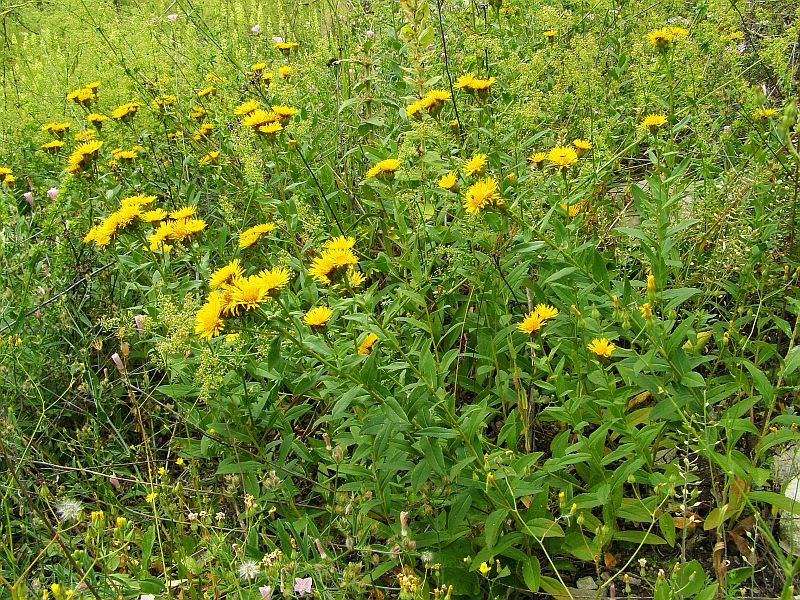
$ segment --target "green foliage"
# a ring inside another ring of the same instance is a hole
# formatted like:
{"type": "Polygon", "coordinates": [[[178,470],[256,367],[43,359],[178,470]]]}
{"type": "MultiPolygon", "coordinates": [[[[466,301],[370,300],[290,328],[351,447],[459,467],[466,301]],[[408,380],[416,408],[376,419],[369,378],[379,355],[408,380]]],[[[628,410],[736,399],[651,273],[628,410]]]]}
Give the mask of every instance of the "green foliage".
{"type": "Polygon", "coordinates": [[[798,570],[772,533],[777,511],[798,512],[774,485],[770,462],[775,452],[797,441],[800,307],[796,216],[800,162],[791,35],[715,0],[664,5],[498,2],[458,4],[423,1],[304,4],[204,3],[76,2],[12,6],[4,11],[3,166],[17,178],[1,184],[3,296],[0,300],[0,448],[8,467],[3,493],[0,581],[13,597],[230,597],[301,596],[307,585],[321,598],[524,597],[535,592],[571,598],[577,581],[589,574],[602,589],[663,599],[789,593],[798,570]],[[65,96],[98,80],[97,97],[83,105],[65,96]],[[255,119],[249,100],[272,112],[297,106],[297,113],[255,119]],[[92,155],[77,155],[79,135],[104,142],[92,155]],[[114,108],[135,100],[135,115],[114,118],[114,108]],[[86,121],[90,111],[110,117],[99,127],[86,121]],[[41,125],[63,122],[71,128],[50,134],[41,125]],[[54,139],[65,144],[49,153],[41,145],[54,139]]]}

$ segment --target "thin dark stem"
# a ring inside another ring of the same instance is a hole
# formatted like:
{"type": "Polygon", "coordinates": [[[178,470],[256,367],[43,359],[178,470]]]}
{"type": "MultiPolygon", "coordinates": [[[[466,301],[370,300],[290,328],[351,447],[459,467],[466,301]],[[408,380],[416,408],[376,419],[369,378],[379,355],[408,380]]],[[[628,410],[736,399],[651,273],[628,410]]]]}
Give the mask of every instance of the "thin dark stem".
{"type": "Polygon", "coordinates": [[[463,130],[457,105],[455,95],[451,74],[449,68],[449,61],[446,40],[444,33],[442,17],[442,0],[437,0],[439,26],[443,49],[445,70],[447,77],[456,119],[459,131],[459,136],[463,136],[463,130]]]}
{"type": "Polygon", "coordinates": [[[301,158],[303,163],[308,171],[311,175],[320,193],[322,200],[326,205],[338,227],[340,234],[344,235],[345,231],[336,214],[333,210],[319,181],[316,175],[311,168],[300,149],[298,144],[296,150],[301,158]]]}

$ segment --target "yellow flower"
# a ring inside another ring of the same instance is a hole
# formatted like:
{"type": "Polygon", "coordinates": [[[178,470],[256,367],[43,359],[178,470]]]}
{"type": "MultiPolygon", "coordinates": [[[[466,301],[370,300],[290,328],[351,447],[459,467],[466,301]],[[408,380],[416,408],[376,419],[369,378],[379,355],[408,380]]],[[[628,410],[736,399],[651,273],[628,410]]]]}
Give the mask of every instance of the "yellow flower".
{"type": "Polygon", "coordinates": [[[398,159],[386,159],[379,162],[366,172],[366,178],[391,177],[398,170],[401,164],[398,159]]]}
{"type": "Polygon", "coordinates": [[[70,122],[62,122],[60,123],[47,123],[43,125],[41,129],[48,132],[59,134],[63,133],[70,128],[70,122]]]}
{"type": "Polygon", "coordinates": [[[119,106],[112,111],[111,116],[113,119],[120,120],[125,120],[130,118],[134,116],[137,112],[140,106],[139,102],[130,102],[119,106]]]}
{"type": "Polygon", "coordinates": [[[197,96],[200,97],[204,97],[213,95],[217,92],[215,86],[211,85],[206,87],[199,90],[198,89],[197,96]]]}
{"type": "Polygon", "coordinates": [[[545,322],[537,312],[533,311],[525,316],[522,322],[517,325],[517,329],[528,334],[532,334],[539,331],[544,326],[545,322]]]}
{"type": "Polygon", "coordinates": [[[186,218],[177,220],[171,223],[172,227],[171,239],[178,241],[182,241],[190,236],[203,230],[207,227],[207,222],[201,219],[186,218]]]}
{"type": "Polygon", "coordinates": [[[645,116],[641,122],[641,126],[646,127],[653,130],[659,127],[667,122],[667,117],[662,114],[652,113],[645,116]]]}
{"type": "Polygon", "coordinates": [[[212,162],[218,158],[220,154],[220,151],[211,151],[199,159],[199,164],[208,164],[212,162]]]}
{"type": "Polygon", "coordinates": [[[370,353],[372,346],[378,341],[378,337],[375,333],[369,332],[365,337],[361,343],[358,348],[358,354],[362,355],[366,355],[370,353]]]}
{"type": "Polygon", "coordinates": [[[438,187],[448,190],[452,190],[456,186],[457,182],[457,174],[454,172],[449,172],[438,180],[438,187]]]}
{"type": "Polygon", "coordinates": [[[291,270],[285,267],[272,267],[274,268],[262,270],[257,277],[261,278],[263,287],[268,295],[275,296],[279,290],[288,284],[291,278],[291,270]]]}
{"type": "Polygon", "coordinates": [[[308,273],[316,280],[321,283],[328,285],[332,284],[332,279],[342,271],[358,263],[358,258],[351,248],[334,248],[327,249],[314,259],[308,273]]]}
{"type": "Polygon", "coordinates": [[[329,307],[323,306],[316,307],[308,311],[303,318],[303,322],[307,325],[313,327],[324,327],[332,316],[333,312],[329,307]]]}
{"type": "Polygon", "coordinates": [[[593,148],[592,142],[590,140],[582,139],[573,139],[573,145],[577,152],[579,156],[593,148]]]}
{"type": "Polygon", "coordinates": [[[537,152],[529,156],[528,160],[535,166],[541,166],[549,155],[545,152],[537,152]]]}
{"type": "Polygon", "coordinates": [[[466,163],[463,168],[463,172],[466,176],[479,175],[483,174],[487,160],[487,155],[479,153],[472,156],[466,163]]]}
{"type": "Polygon", "coordinates": [[[487,562],[482,562],[478,570],[482,573],[480,574],[486,575],[490,572],[492,568],[487,562]]]}
{"type": "Polygon", "coordinates": [[[253,226],[241,233],[239,237],[239,248],[242,249],[249,247],[255,244],[262,235],[270,233],[275,229],[275,225],[270,222],[263,223],[253,226]]]}
{"type": "Polygon", "coordinates": [[[498,185],[496,180],[492,178],[487,178],[476,181],[468,190],[463,206],[467,213],[474,214],[479,212],[488,205],[502,203],[502,200],[497,193],[497,189],[498,185]]]}
{"type": "Polygon", "coordinates": [[[353,248],[356,242],[355,238],[348,236],[338,236],[327,241],[322,245],[328,250],[337,251],[344,250],[348,250],[353,248]]]}
{"type": "Polygon", "coordinates": [[[279,68],[278,71],[279,74],[282,78],[287,79],[289,78],[292,72],[292,67],[288,66],[289,65],[284,65],[279,68]]]}
{"type": "Polygon", "coordinates": [[[242,120],[242,124],[248,127],[255,129],[273,122],[280,120],[280,116],[273,111],[268,111],[261,109],[255,109],[242,120]]]}
{"type": "Polygon", "coordinates": [[[776,109],[772,108],[759,108],[754,111],[752,116],[756,120],[763,121],[776,114],[776,109]]]}
{"type": "Polygon", "coordinates": [[[419,115],[424,108],[425,108],[423,104],[420,100],[418,100],[410,104],[405,107],[405,112],[408,117],[413,117],[419,115]]]}
{"type": "Polygon", "coordinates": [[[569,205],[565,203],[560,203],[561,208],[566,212],[569,218],[572,218],[579,214],[581,209],[581,202],[575,204],[569,205]]]}
{"type": "Polygon", "coordinates": [[[355,288],[359,286],[366,281],[366,276],[360,271],[351,268],[348,271],[349,282],[351,288],[355,288]]]}
{"type": "Polygon", "coordinates": [[[169,213],[169,217],[176,220],[190,217],[194,215],[197,209],[197,205],[187,205],[187,206],[174,210],[169,213]]]}
{"type": "Polygon", "coordinates": [[[195,322],[194,331],[206,340],[219,335],[224,329],[222,294],[218,291],[213,291],[208,297],[205,304],[199,309],[195,316],[195,322]]]}
{"type": "Polygon", "coordinates": [[[199,106],[195,106],[190,113],[190,116],[195,119],[199,119],[207,114],[207,110],[204,108],[199,106]]]}
{"type": "Polygon", "coordinates": [[[547,158],[550,162],[558,166],[559,170],[570,167],[573,164],[578,161],[578,156],[576,152],[573,148],[569,147],[556,146],[549,151],[547,158]]]}
{"type": "Polygon", "coordinates": [[[545,321],[550,319],[556,317],[559,313],[558,309],[550,305],[541,303],[536,305],[535,312],[545,321]]]}
{"type": "Polygon", "coordinates": [[[549,40],[551,40],[555,37],[557,33],[557,29],[551,29],[543,32],[543,36],[549,40]]]}
{"type": "Polygon", "coordinates": [[[145,497],[146,502],[151,503],[155,501],[158,496],[158,492],[151,492],[145,497]]]}
{"type": "Polygon", "coordinates": [[[607,338],[596,338],[586,347],[599,357],[609,358],[614,350],[616,349],[616,345],[608,340],[607,338]]]}
{"type": "Polygon", "coordinates": [[[260,79],[263,85],[269,86],[271,83],[274,76],[272,72],[266,72],[262,74],[260,79]]]}
{"type": "Polygon", "coordinates": [[[185,462],[183,458],[182,457],[178,457],[180,458],[176,459],[175,464],[179,466],[184,466],[185,462]]]}
{"type": "Polygon", "coordinates": [[[271,137],[283,130],[283,126],[278,122],[272,122],[257,128],[259,132],[271,137]]]}
{"type": "Polygon", "coordinates": [[[154,222],[161,221],[167,217],[167,213],[163,208],[158,208],[153,210],[147,211],[140,215],[140,219],[146,222],[154,222]]]}
{"type": "Polygon", "coordinates": [[[87,117],[87,121],[92,124],[98,127],[102,127],[102,123],[108,119],[108,117],[102,114],[96,113],[90,113],[87,117]]]}
{"type": "Polygon", "coordinates": [[[266,67],[266,63],[264,62],[258,62],[260,63],[255,63],[250,66],[250,69],[254,72],[259,73],[263,71],[266,67]]]}
{"type": "Polygon", "coordinates": [[[284,41],[276,42],[273,44],[275,48],[280,50],[285,53],[300,46],[299,42],[291,41],[290,42],[284,41]]]}
{"type": "Polygon", "coordinates": [[[247,310],[255,309],[260,304],[269,299],[268,291],[262,278],[258,275],[246,277],[235,277],[230,286],[231,296],[231,304],[229,308],[234,315],[238,313],[238,308],[243,308],[247,310]]]}
{"type": "Polygon", "coordinates": [[[661,49],[666,49],[675,37],[675,34],[671,28],[662,28],[651,31],[647,34],[649,43],[661,49]]]}
{"type": "Polygon", "coordinates": [[[158,251],[167,252],[173,247],[165,242],[172,237],[173,229],[172,222],[161,222],[157,230],[148,237],[149,247],[150,251],[158,251]]]}
{"type": "Polygon", "coordinates": [[[163,110],[174,105],[177,99],[175,95],[164,95],[154,100],[153,103],[154,108],[163,110]]]}
{"type": "Polygon", "coordinates": [[[64,142],[60,140],[52,140],[52,141],[45,143],[41,145],[41,149],[49,151],[54,151],[59,149],[64,146],[64,142]]]}
{"type": "Polygon", "coordinates": [[[454,85],[454,88],[459,89],[465,89],[471,87],[472,83],[474,82],[475,78],[474,74],[468,73],[459,77],[454,85]]]}
{"type": "Polygon", "coordinates": [[[229,283],[234,279],[243,276],[243,269],[239,260],[240,259],[234,259],[226,265],[216,270],[209,278],[209,288],[214,289],[219,288],[229,283]]]}
{"type": "Polygon", "coordinates": [[[652,308],[649,302],[644,302],[639,308],[640,311],[643,318],[648,319],[652,317],[652,308]]]}
{"type": "Polygon", "coordinates": [[[259,108],[260,102],[255,99],[251,99],[241,104],[234,109],[233,112],[234,115],[248,115],[259,108]]]}

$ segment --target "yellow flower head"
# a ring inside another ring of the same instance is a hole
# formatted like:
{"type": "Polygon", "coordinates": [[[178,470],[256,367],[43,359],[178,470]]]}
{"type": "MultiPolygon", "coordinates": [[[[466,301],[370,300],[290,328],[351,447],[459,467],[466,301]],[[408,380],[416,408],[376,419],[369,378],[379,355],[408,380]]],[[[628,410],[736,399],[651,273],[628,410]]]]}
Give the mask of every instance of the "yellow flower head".
{"type": "Polygon", "coordinates": [[[575,163],[578,159],[577,151],[571,147],[556,146],[549,151],[547,158],[550,162],[554,164],[561,170],[569,167],[575,163]]]}
{"type": "Polygon", "coordinates": [[[573,145],[579,155],[588,151],[593,148],[592,142],[590,140],[582,139],[573,139],[573,145]]]}
{"type": "Polygon", "coordinates": [[[171,239],[178,241],[182,241],[190,236],[203,230],[207,227],[207,222],[201,219],[186,218],[177,220],[171,223],[172,227],[171,239]]]}
{"type": "Polygon", "coordinates": [[[209,278],[209,287],[212,289],[220,288],[228,284],[233,280],[243,275],[243,269],[239,259],[234,259],[226,265],[216,270],[209,278]]]}
{"type": "Polygon", "coordinates": [[[456,186],[457,182],[457,174],[454,172],[449,172],[438,180],[438,186],[443,189],[452,190],[456,186]]]}
{"type": "Polygon", "coordinates": [[[529,156],[528,160],[535,166],[541,166],[549,155],[545,152],[537,152],[529,156]]]}
{"type": "Polygon", "coordinates": [[[570,205],[564,203],[560,203],[560,207],[566,212],[568,217],[572,218],[579,214],[581,210],[581,203],[580,202],[570,205]]]}
{"type": "Polygon", "coordinates": [[[291,76],[292,72],[292,67],[288,66],[289,65],[285,65],[280,67],[279,66],[278,72],[280,76],[284,79],[288,79],[291,76]]]}
{"type": "Polygon", "coordinates": [[[350,236],[339,236],[326,241],[323,245],[327,250],[336,251],[352,249],[355,245],[356,239],[350,236]]]}
{"type": "Polygon", "coordinates": [[[481,574],[486,575],[490,572],[492,568],[487,562],[484,562],[480,564],[479,570],[481,574]]]}
{"type": "Polygon", "coordinates": [[[259,62],[251,65],[250,68],[253,72],[258,73],[262,72],[266,67],[266,63],[264,62],[259,62]]]}
{"type": "Polygon", "coordinates": [[[279,50],[285,53],[293,49],[295,49],[300,46],[299,42],[293,41],[280,41],[274,43],[274,47],[279,50]]]}
{"type": "Polygon", "coordinates": [[[453,87],[457,89],[465,89],[470,88],[472,84],[475,80],[475,76],[471,73],[468,73],[459,77],[453,87]]]}
{"type": "Polygon", "coordinates": [[[753,118],[756,120],[763,121],[776,114],[777,110],[773,108],[758,108],[753,113],[753,118]]]}
{"type": "Polygon", "coordinates": [[[639,308],[640,311],[643,318],[648,319],[652,317],[652,308],[650,302],[644,302],[639,308]]]}
{"type": "Polygon", "coordinates": [[[479,153],[472,156],[465,164],[463,168],[463,172],[466,176],[479,175],[483,174],[484,172],[487,161],[487,155],[485,154],[479,153]]]}
{"type": "Polygon", "coordinates": [[[209,339],[220,334],[224,328],[222,294],[218,291],[213,291],[208,297],[205,304],[199,309],[195,316],[195,324],[194,331],[205,339],[209,339]]]}
{"type": "Polygon", "coordinates": [[[130,102],[119,106],[112,111],[111,116],[113,119],[120,120],[126,120],[133,117],[137,112],[140,106],[139,102],[130,102]]]}
{"type": "Polygon", "coordinates": [[[233,114],[236,115],[249,115],[259,107],[260,103],[257,99],[251,99],[239,105],[234,109],[233,114]]]}
{"type": "Polygon", "coordinates": [[[372,346],[378,341],[378,337],[375,333],[369,332],[365,337],[361,343],[358,348],[358,354],[362,355],[366,355],[370,353],[372,346]]]}
{"type": "Polygon", "coordinates": [[[284,287],[288,284],[291,278],[291,270],[285,267],[272,267],[274,268],[262,270],[258,275],[261,279],[262,283],[267,295],[274,296],[284,287]]]}
{"type": "Polygon", "coordinates": [[[45,143],[41,145],[41,149],[48,151],[55,151],[59,149],[64,146],[65,142],[61,140],[52,140],[52,141],[45,143]]]}
{"type": "Polygon", "coordinates": [[[479,212],[486,207],[492,204],[498,204],[501,200],[497,192],[498,184],[494,178],[487,178],[476,181],[467,191],[466,196],[463,206],[467,213],[474,214],[479,212]]]}
{"type": "Polygon", "coordinates": [[[252,246],[258,241],[260,237],[273,231],[276,227],[272,222],[265,222],[251,227],[240,234],[239,239],[239,248],[242,249],[252,246]]]}
{"type": "Polygon", "coordinates": [[[259,132],[271,137],[275,136],[278,133],[283,130],[282,124],[278,122],[273,122],[258,127],[257,129],[259,132]]]}
{"type": "Polygon", "coordinates": [[[647,33],[649,42],[654,46],[661,49],[666,49],[675,37],[675,35],[670,28],[660,28],[647,33]]]}
{"type": "Polygon", "coordinates": [[[314,259],[310,268],[309,273],[314,279],[323,284],[330,285],[333,279],[344,271],[358,263],[358,258],[351,248],[334,248],[332,249],[327,249],[314,259]]]}
{"type": "Polygon", "coordinates": [[[246,310],[256,309],[260,303],[261,304],[269,299],[268,290],[264,284],[263,279],[258,275],[254,275],[247,277],[238,277],[234,278],[230,286],[231,298],[230,312],[236,315],[240,307],[246,310]]]}
{"type": "Polygon", "coordinates": [[[615,344],[611,342],[606,338],[596,338],[586,347],[591,351],[597,355],[598,357],[609,358],[616,348],[615,344]]]}
{"type": "Polygon", "coordinates": [[[197,209],[197,205],[187,205],[187,206],[174,210],[169,213],[169,217],[176,220],[190,217],[194,215],[197,209]]]}
{"type": "Polygon", "coordinates": [[[167,217],[167,213],[163,208],[158,208],[142,213],[140,216],[141,220],[148,222],[156,222],[161,221],[167,217]]]}
{"type": "Polygon", "coordinates": [[[422,101],[418,100],[410,104],[405,107],[405,112],[407,117],[413,117],[418,116],[422,114],[421,112],[425,107],[422,102],[422,101]]]}
{"type": "Polygon", "coordinates": [[[333,312],[328,306],[319,306],[310,310],[304,315],[303,322],[307,325],[313,327],[324,327],[330,319],[333,313],[333,312]]]}
{"type": "Polygon", "coordinates": [[[645,116],[641,122],[641,126],[654,130],[667,122],[667,118],[664,114],[652,113],[645,116]]]}
{"type": "Polygon", "coordinates": [[[217,92],[216,87],[211,85],[197,91],[197,97],[205,97],[213,95],[217,92]]]}
{"type": "Polygon", "coordinates": [[[202,157],[197,161],[201,164],[208,164],[216,160],[220,156],[220,151],[211,151],[202,157]]]}
{"type": "Polygon", "coordinates": [[[280,120],[280,116],[273,111],[268,111],[261,109],[255,109],[248,114],[242,121],[242,124],[253,129],[257,129],[260,127],[280,120]]]}
{"type": "Polygon", "coordinates": [[[366,172],[366,178],[392,177],[399,168],[401,164],[398,159],[389,158],[391,159],[386,159],[379,162],[366,172]]]}

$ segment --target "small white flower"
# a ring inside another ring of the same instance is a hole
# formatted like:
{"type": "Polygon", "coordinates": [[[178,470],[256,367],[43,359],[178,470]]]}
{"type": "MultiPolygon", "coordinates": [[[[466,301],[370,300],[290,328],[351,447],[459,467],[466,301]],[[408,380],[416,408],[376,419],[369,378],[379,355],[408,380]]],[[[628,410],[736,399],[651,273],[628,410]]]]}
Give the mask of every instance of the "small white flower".
{"type": "Polygon", "coordinates": [[[429,551],[424,551],[420,553],[420,557],[421,561],[425,564],[429,564],[433,562],[433,553],[429,551]]]}
{"type": "Polygon", "coordinates": [[[60,500],[56,506],[56,511],[60,520],[65,522],[77,520],[83,509],[82,503],[78,500],[66,498],[66,499],[60,500]]]}
{"type": "Polygon", "coordinates": [[[238,571],[239,577],[243,579],[248,580],[254,579],[258,576],[259,572],[259,563],[255,561],[251,560],[246,560],[239,566],[238,571]]]}

